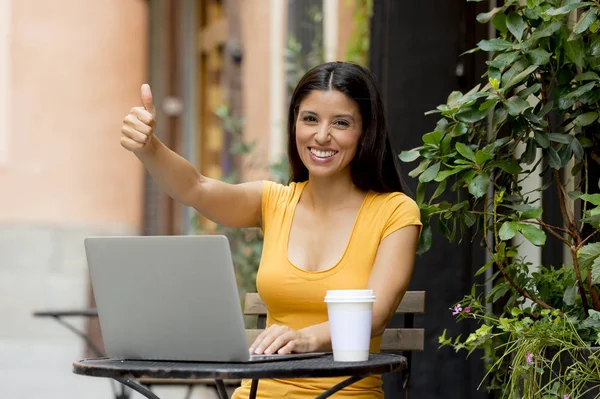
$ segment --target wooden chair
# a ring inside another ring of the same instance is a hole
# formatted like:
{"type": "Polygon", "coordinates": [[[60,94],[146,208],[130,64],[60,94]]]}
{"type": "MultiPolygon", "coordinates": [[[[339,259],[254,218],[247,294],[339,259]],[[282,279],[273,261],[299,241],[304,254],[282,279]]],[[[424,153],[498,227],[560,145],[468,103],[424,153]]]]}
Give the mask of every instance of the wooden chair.
{"type": "MultiPolygon", "coordinates": [[[[414,314],[424,314],[426,295],[425,291],[408,291],[396,310],[396,314],[404,315],[404,328],[387,328],[384,332],[381,343],[381,352],[388,352],[400,353],[408,359],[408,369],[403,371],[403,387],[406,398],[407,396],[412,352],[424,350],[425,331],[421,328],[414,328],[414,314]]],[[[249,346],[266,326],[267,308],[257,293],[247,293],[244,299],[244,315],[257,317],[257,328],[245,330],[249,346]]],[[[216,388],[214,381],[206,379],[174,381],[174,380],[144,379],[139,382],[149,387],[157,385],[188,385],[187,399],[191,394],[193,387],[197,385],[202,385],[216,388]]],[[[230,388],[239,386],[240,380],[227,380],[223,382],[230,388]]]]}

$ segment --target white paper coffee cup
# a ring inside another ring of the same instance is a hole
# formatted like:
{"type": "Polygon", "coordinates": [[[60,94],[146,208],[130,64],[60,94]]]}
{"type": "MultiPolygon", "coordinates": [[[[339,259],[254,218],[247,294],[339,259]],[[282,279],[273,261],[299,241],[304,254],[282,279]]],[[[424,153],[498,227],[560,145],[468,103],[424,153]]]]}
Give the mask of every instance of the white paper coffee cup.
{"type": "Polygon", "coordinates": [[[371,334],[372,318],[372,310],[375,297],[373,290],[328,290],[324,301],[327,303],[331,338],[334,361],[368,361],[371,334]]]}

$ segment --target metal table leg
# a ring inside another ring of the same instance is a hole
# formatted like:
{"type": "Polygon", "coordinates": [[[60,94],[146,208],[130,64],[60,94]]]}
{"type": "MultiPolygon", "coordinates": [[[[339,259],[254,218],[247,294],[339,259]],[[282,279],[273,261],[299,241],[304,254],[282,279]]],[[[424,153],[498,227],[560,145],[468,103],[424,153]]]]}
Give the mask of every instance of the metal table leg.
{"type": "Polygon", "coordinates": [[[220,399],[229,399],[228,394],[226,390],[225,386],[222,380],[220,379],[215,379],[215,383],[217,391],[218,394],[220,399]]]}
{"type": "MultiPolygon", "coordinates": [[[[57,322],[65,327],[71,331],[85,341],[90,347],[96,356],[101,357],[105,356],[104,352],[94,343],[88,335],[71,324],[62,319],[60,316],[55,315],[51,317],[57,321],[57,322]]],[[[121,386],[120,392],[117,392],[117,388],[111,380],[111,386],[115,399],[129,399],[130,396],[125,387],[121,386]]]]}
{"type": "Polygon", "coordinates": [[[369,374],[364,375],[354,376],[353,376],[341,382],[330,388],[318,396],[316,399],[323,399],[328,398],[335,393],[346,387],[367,377],[369,374]]]}
{"type": "Polygon", "coordinates": [[[149,399],[160,399],[159,397],[147,388],[135,381],[130,379],[122,378],[114,378],[114,381],[115,380],[139,393],[149,399]]]}
{"type": "Polygon", "coordinates": [[[256,397],[258,385],[259,380],[257,379],[253,379],[252,381],[251,388],[249,396],[249,399],[255,399],[256,397]]]}

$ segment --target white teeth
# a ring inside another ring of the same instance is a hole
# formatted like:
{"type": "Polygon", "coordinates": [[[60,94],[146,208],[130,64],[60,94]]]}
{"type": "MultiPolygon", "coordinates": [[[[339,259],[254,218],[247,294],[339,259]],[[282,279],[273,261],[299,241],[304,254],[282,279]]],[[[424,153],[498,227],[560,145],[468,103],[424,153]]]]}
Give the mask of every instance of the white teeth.
{"type": "Polygon", "coordinates": [[[320,158],[327,158],[332,156],[336,154],[338,152],[334,151],[322,151],[311,148],[310,147],[310,152],[320,158]]]}

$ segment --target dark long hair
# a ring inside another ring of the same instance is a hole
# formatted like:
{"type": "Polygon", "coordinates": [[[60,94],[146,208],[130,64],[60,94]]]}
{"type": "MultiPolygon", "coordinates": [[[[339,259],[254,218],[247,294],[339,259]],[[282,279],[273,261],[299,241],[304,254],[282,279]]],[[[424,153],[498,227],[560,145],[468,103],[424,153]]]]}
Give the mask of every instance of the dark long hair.
{"type": "Polygon", "coordinates": [[[291,182],[300,182],[308,180],[308,170],[300,158],[296,143],[296,121],[300,104],[313,90],[336,90],[346,95],[358,104],[363,123],[363,129],[358,144],[356,154],[350,165],[351,179],[357,188],[364,191],[409,193],[401,177],[399,160],[392,147],[385,119],[385,112],[379,91],[372,75],[368,70],[355,64],[340,62],[330,62],[315,67],[306,73],[295,88],[290,104],[288,118],[288,154],[291,167],[291,182]]]}

